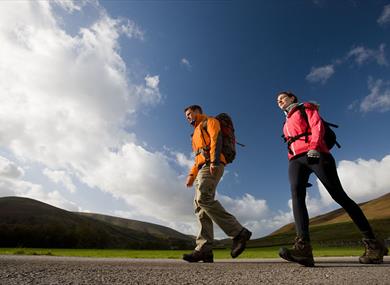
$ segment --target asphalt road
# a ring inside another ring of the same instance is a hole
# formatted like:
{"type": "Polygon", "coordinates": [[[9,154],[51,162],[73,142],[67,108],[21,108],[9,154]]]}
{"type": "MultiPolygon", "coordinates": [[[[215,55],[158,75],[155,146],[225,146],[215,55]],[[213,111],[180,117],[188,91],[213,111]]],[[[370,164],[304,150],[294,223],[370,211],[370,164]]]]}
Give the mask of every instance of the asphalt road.
{"type": "Polygon", "coordinates": [[[213,264],[190,264],[180,260],[88,258],[37,256],[0,256],[0,284],[86,284],[221,284],[355,284],[390,284],[390,257],[386,257],[383,265],[362,265],[358,263],[356,257],[338,258],[316,258],[316,268],[306,268],[298,265],[285,262],[280,259],[218,260],[213,264]]]}

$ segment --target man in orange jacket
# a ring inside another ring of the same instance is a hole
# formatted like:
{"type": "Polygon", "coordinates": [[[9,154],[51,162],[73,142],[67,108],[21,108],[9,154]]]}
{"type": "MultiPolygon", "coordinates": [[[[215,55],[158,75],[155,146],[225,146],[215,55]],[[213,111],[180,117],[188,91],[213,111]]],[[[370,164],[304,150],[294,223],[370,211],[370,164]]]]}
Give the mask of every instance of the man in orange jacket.
{"type": "Polygon", "coordinates": [[[213,232],[213,221],[229,236],[233,239],[231,255],[234,259],[243,252],[247,242],[250,238],[251,232],[242,226],[233,215],[227,212],[217,200],[215,200],[216,187],[223,174],[226,161],[222,151],[222,135],[219,121],[214,118],[206,116],[202,111],[201,107],[197,105],[193,105],[185,108],[185,115],[187,120],[194,128],[194,132],[192,136],[192,146],[195,156],[195,162],[187,178],[186,186],[189,187],[195,186],[195,196],[194,201],[195,213],[198,219],[200,226],[200,231],[196,238],[196,248],[192,253],[183,255],[183,259],[189,262],[213,262],[212,244],[214,239],[213,232]]]}

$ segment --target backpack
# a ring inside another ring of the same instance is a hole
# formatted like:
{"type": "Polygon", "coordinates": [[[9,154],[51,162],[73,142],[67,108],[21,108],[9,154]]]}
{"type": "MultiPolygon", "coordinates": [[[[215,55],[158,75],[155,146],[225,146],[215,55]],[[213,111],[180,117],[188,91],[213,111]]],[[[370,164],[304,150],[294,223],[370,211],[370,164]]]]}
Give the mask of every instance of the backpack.
{"type": "MultiPolygon", "coordinates": [[[[325,130],[323,139],[326,145],[329,150],[333,148],[335,145],[339,148],[341,148],[341,145],[337,142],[337,138],[336,133],[331,129],[334,128],[338,128],[339,126],[332,123],[330,123],[326,121],[321,117],[321,121],[323,122],[325,130]]],[[[302,137],[305,137],[305,142],[308,142],[308,136],[312,134],[309,131],[310,126],[307,114],[305,110],[305,106],[302,104],[298,106],[299,110],[306,123],[307,127],[305,132],[296,136],[286,138],[284,135],[282,136],[287,143],[289,152],[292,153],[291,149],[290,148],[291,144],[297,140],[302,137]]]]}
{"type": "MultiPolygon", "coordinates": [[[[221,113],[214,117],[219,121],[221,130],[222,140],[222,149],[221,151],[225,158],[227,163],[232,163],[234,160],[236,156],[236,144],[237,144],[244,147],[244,145],[237,142],[235,136],[233,122],[230,116],[226,113],[221,113]]],[[[206,131],[207,133],[207,121],[206,119],[203,123],[203,127],[206,131]]]]}

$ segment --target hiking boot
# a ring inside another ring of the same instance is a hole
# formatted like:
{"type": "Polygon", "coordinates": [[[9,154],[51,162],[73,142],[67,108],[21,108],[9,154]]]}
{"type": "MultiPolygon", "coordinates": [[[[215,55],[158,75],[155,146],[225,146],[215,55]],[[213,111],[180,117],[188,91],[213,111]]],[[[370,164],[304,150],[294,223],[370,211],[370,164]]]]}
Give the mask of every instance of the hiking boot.
{"type": "Polygon", "coordinates": [[[291,262],[295,262],[305,266],[308,267],[313,267],[314,265],[314,261],[312,252],[312,248],[310,244],[310,242],[305,241],[301,238],[297,237],[295,240],[295,244],[294,244],[292,249],[288,249],[283,247],[279,249],[279,256],[284,259],[291,262]]]}
{"type": "Polygon", "coordinates": [[[183,254],[183,260],[190,262],[197,262],[202,261],[205,263],[213,263],[213,254],[211,250],[209,251],[200,251],[194,250],[192,253],[188,254],[183,254]]]}
{"type": "Polygon", "coordinates": [[[363,239],[362,241],[365,247],[365,251],[363,255],[359,257],[359,262],[365,264],[379,264],[383,263],[383,256],[388,255],[388,250],[383,241],[376,239],[363,239]]]}
{"type": "Polygon", "coordinates": [[[232,246],[231,250],[231,254],[232,258],[236,258],[237,257],[245,250],[246,244],[246,243],[250,238],[252,234],[248,229],[245,228],[244,227],[236,237],[234,237],[232,246]]]}

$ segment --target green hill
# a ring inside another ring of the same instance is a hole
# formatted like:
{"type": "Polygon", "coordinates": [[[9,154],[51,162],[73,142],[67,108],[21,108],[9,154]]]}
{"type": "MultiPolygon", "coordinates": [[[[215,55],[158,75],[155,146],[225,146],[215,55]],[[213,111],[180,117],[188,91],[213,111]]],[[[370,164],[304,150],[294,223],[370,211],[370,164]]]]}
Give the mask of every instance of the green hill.
{"type": "MultiPolygon", "coordinates": [[[[310,219],[310,229],[311,239],[314,244],[321,246],[335,246],[358,245],[362,237],[359,231],[344,210],[341,208],[325,214],[314,217],[310,219]]],[[[368,219],[376,234],[381,238],[390,239],[390,192],[388,194],[367,202],[359,204],[368,219]]],[[[260,247],[277,246],[291,244],[296,236],[295,231],[294,224],[291,223],[284,226],[267,236],[257,239],[252,240],[248,242],[248,247],[260,247]]],[[[229,247],[232,241],[228,240],[223,240],[218,242],[218,247],[229,247]]]]}
{"type": "Polygon", "coordinates": [[[20,246],[24,247],[67,248],[118,248],[139,249],[143,248],[154,249],[165,249],[178,248],[183,249],[192,248],[193,244],[193,239],[167,228],[164,232],[162,228],[157,235],[155,229],[160,226],[139,222],[132,225],[138,224],[141,229],[138,231],[136,226],[131,227],[113,223],[109,221],[100,220],[83,214],[70,212],[32,199],[17,197],[4,197],[0,199],[0,247],[13,247],[20,246]]]}
{"type": "MultiPolygon", "coordinates": [[[[362,237],[359,231],[343,208],[336,210],[310,219],[310,230],[312,242],[319,245],[331,246],[358,245],[362,237]]],[[[390,192],[376,199],[363,203],[359,204],[377,235],[382,238],[390,239],[390,192]]],[[[295,236],[295,231],[294,224],[292,223],[282,227],[268,236],[250,241],[248,246],[253,247],[273,246],[278,245],[288,244],[292,242],[295,236]]]]}
{"type": "Polygon", "coordinates": [[[106,215],[91,213],[77,213],[77,214],[95,219],[101,221],[114,225],[129,229],[134,230],[141,233],[148,234],[152,235],[161,239],[171,242],[177,241],[178,242],[183,241],[181,240],[192,242],[194,241],[194,237],[181,233],[168,227],[163,226],[151,223],[143,222],[135,220],[122,218],[106,215]]]}

